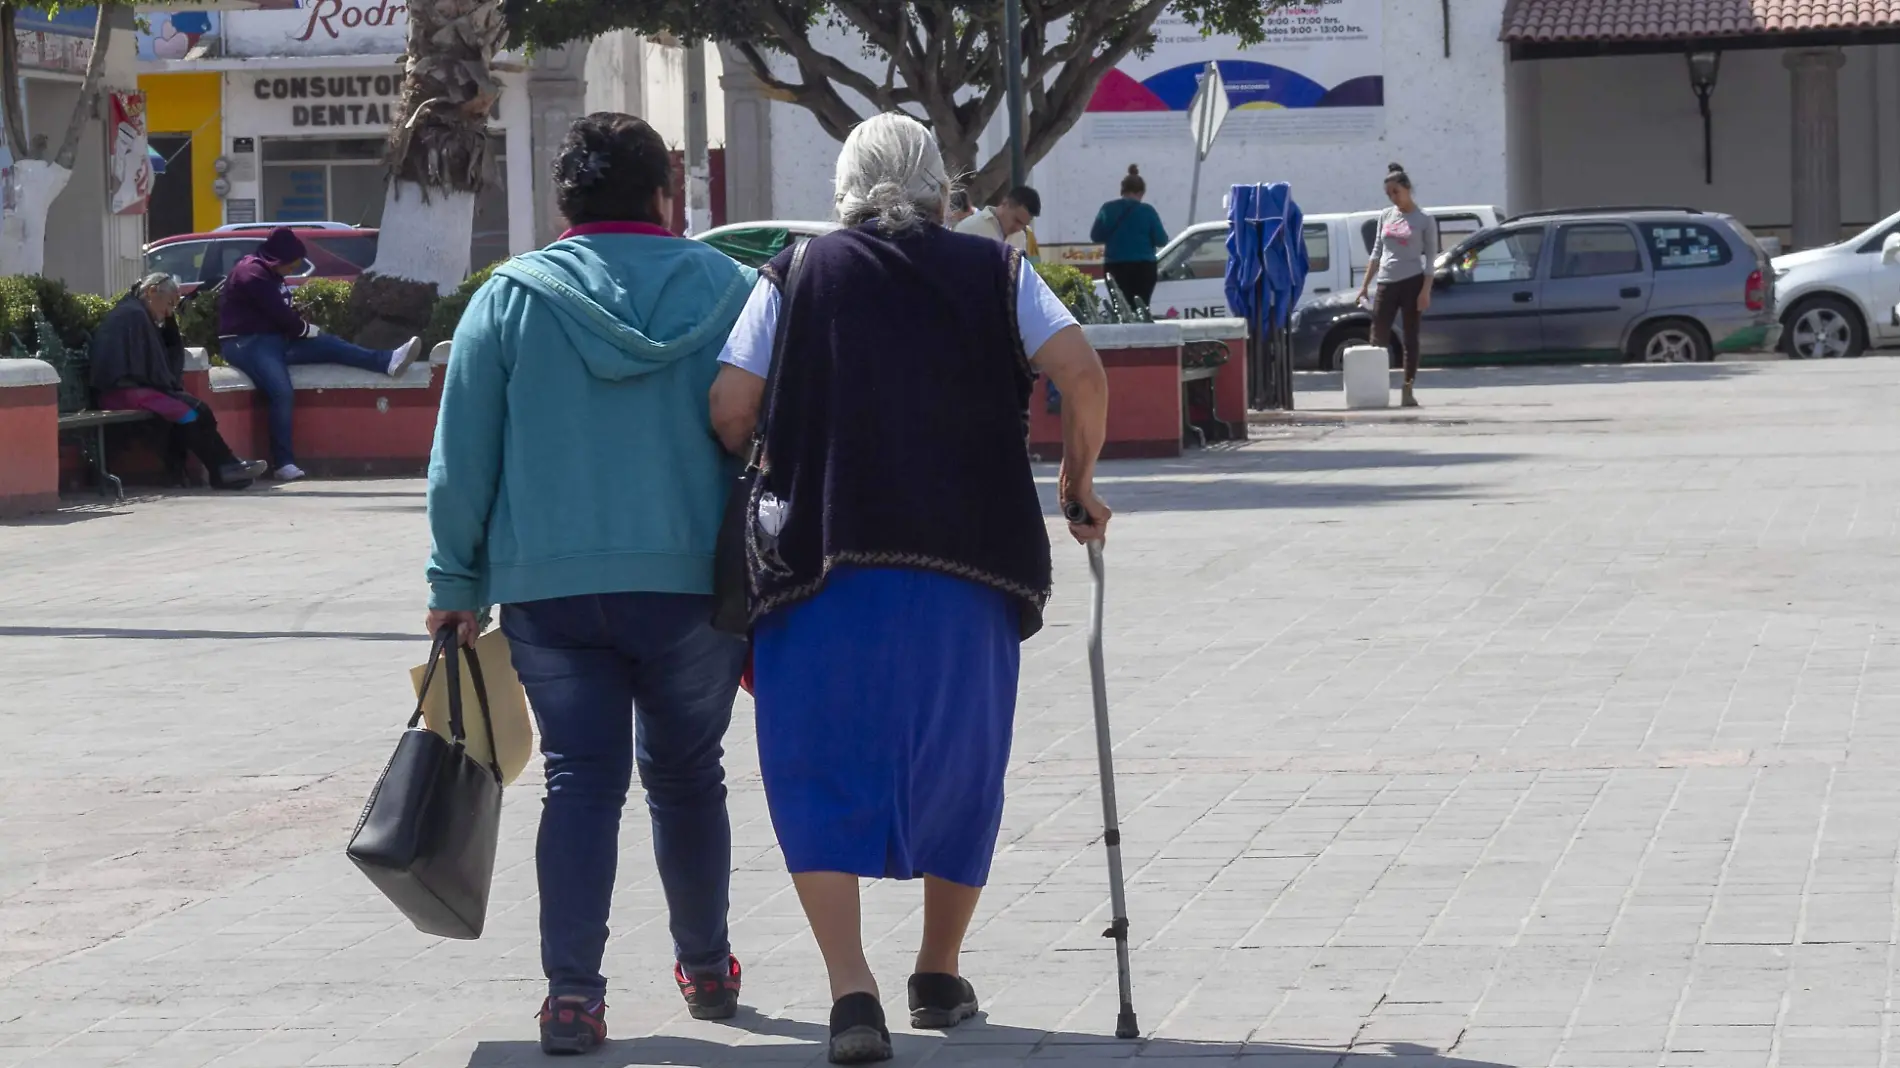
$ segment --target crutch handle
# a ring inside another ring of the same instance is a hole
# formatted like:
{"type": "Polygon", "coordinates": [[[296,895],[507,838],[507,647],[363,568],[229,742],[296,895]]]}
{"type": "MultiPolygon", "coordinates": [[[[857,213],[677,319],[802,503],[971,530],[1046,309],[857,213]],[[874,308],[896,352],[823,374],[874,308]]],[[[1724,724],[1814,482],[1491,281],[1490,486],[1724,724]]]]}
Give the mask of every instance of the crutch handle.
{"type": "Polygon", "coordinates": [[[1092,518],[1082,504],[1076,501],[1067,501],[1063,507],[1063,513],[1066,520],[1072,524],[1081,525],[1092,525],[1092,518]]]}

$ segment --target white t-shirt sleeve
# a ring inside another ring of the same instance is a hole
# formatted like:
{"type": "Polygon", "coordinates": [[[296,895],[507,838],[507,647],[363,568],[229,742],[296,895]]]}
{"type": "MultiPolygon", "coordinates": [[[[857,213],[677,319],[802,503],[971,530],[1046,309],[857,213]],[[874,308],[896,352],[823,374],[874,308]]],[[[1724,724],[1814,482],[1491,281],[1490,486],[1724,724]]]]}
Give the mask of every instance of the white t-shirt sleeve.
{"type": "Polygon", "coordinates": [[[1022,258],[1017,284],[1017,317],[1020,336],[1025,354],[1032,359],[1043,345],[1058,332],[1069,326],[1077,325],[1077,320],[1048,285],[1027,258],[1022,258]]]}
{"type": "Polygon", "coordinates": [[[781,305],[781,296],[777,286],[762,276],[758,281],[727,339],[719,361],[762,378],[767,377],[771,366],[774,341],[781,305]]]}
{"type": "MultiPolygon", "coordinates": [[[[781,308],[781,295],[777,287],[762,277],[755,287],[728,337],[718,361],[763,378],[768,377],[772,361],[774,340],[781,308]]],[[[1016,317],[1025,354],[1032,358],[1041,347],[1060,330],[1076,324],[1075,318],[1028,261],[1023,259],[1018,277],[1016,317]]]]}

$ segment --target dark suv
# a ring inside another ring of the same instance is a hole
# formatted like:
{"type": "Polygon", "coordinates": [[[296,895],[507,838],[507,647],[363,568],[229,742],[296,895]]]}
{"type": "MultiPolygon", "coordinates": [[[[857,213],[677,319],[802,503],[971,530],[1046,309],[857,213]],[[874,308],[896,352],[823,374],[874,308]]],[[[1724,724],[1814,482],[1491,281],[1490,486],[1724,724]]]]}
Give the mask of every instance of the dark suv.
{"type": "MultiPolygon", "coordinates": [[[[227,228],[212,232],[178,235],[151,242],[144,250],[145,272],[163,271],[176,277],[185,292],[221,281],[242,257],[256,251],[268,234],[268,228],[227,228]]],[[[378,239],[378,230],[330,226],[308,227],[289,225],[306,246],[309,261],[303,274],[290,278],[292,285],[312,277],[352,279],[374,262],[378,239]]]]}
{"type": "MultiPolygon", "coordinates": [[[[1422,323],[1422,363],[1443,365],[1536,361],[1624,359],[1655,362],[1709,361],[1719,352],[1765,349],[1777,343],[1781,328],[1775,318],[1773,276],[1766,253],[1743,225],[1727,215],[1675,208],[1593,208],[1523,214],[1465,239],[1439,259],[1431,303],[1422,323]]],[[[1298,309],[1291,323],[1296,368],[1337,369],[1342,350],[1369,337],[1371,314],[1347,294],[1298,309]]]]}

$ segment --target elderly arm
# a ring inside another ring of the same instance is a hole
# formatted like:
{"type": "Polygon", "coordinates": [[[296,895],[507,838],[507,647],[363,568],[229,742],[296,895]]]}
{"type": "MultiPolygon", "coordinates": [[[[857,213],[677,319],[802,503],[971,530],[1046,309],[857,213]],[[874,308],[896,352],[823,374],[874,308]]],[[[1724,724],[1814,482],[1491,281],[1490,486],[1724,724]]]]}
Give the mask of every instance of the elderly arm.
{"type": "Polygon", "coordinates": [[[1112,513],[1094,493],[1094,472],[1105,438],[1108,397],[1107,378],[1099,357],[1079,326],[1069,325],[1051,336],[1031,357],[1035,367],[1052,381],[1062,398],[1063,457],[1058,482],[1059,501],[1080,503],[1091,517],[1089,524],[1071,524],[1071,534],[1080,542],[1103,538],[1112,513]]]}
{"type": "Polygon", "coordinates": [[[765,385],[763,378],[731,364],[722,364],[710,390],[709,398],[712,426],[721,443],[729,453],[743,456],[759,417],[765,385]]]}

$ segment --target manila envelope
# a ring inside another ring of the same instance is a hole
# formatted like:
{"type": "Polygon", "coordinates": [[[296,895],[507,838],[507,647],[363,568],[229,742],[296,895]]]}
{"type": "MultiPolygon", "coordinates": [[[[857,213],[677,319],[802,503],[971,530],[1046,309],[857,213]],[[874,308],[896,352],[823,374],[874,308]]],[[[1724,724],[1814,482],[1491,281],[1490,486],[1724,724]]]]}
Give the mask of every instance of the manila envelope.
{"type": "MultiPolygon", "coordinates": [[[[507,639],[498,627],[478,637],[475,647],[483,675],[492,721],[494,741],[504,785],[513,783],[526,766],[535,747],[525,691],[514,668],[507,639]]],[[[473,676],[464,663],[461,678],[467,753],[478,763],[486,765],[490,760],[489,737],[483,726],[473,676]]],[[[423,703],[426,726],[451,741],[446,670],[438,665],[437,677],[423,703]]],[[[412,686],[419,694],[427,668],[426,664],[411,669],[412,686]]]]}

